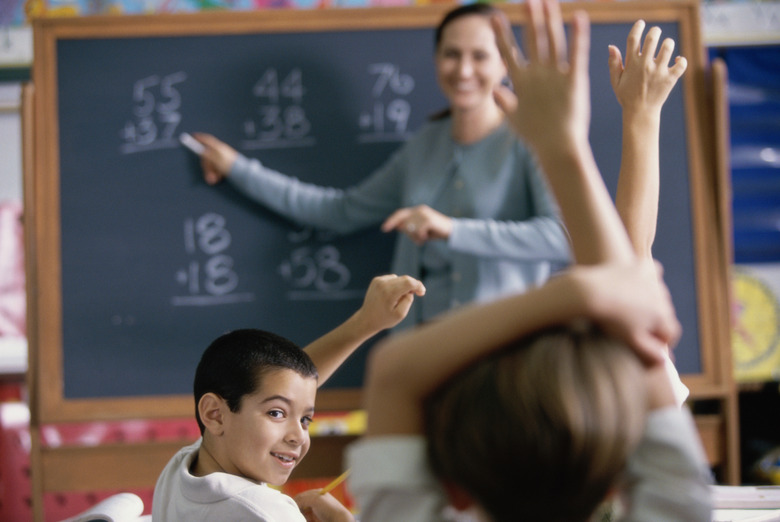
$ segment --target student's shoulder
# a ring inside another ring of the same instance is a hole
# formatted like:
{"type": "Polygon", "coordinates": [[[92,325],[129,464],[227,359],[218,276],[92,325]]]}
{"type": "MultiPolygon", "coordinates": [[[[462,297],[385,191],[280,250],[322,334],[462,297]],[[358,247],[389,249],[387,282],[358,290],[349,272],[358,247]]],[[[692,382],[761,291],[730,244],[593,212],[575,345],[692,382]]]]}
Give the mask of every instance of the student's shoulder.
{"type": "Polygon", "coordinates": [[[162,479],[179,472],[180,468],[188,469],[193,460],[197,454],[201,443],[201,439],[199,439],[192,444],[185,446],[180,449],[170,458],[161,474],[160,479],[162,479]]]}

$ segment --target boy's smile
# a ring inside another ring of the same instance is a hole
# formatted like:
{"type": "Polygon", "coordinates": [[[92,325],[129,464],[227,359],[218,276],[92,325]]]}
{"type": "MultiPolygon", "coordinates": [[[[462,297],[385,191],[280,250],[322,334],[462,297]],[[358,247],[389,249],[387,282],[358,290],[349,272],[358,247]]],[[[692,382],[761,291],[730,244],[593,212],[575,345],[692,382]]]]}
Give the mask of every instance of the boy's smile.
{"type": "Polygon", "coordinates": [[[217,449],[215,456],[226,472],[244,477],[255,482],[276,485],[284,484],[294,468],[306,454],[310,445],[308,428],[313,416],[317,385],[316,379],[303,377],[290,369],[278,369],[265,373],[261,378],[262,383],[255,393],[245,396],[238,412],[230,412],[225,404],[222,435],[212,439],[217,449]]]}

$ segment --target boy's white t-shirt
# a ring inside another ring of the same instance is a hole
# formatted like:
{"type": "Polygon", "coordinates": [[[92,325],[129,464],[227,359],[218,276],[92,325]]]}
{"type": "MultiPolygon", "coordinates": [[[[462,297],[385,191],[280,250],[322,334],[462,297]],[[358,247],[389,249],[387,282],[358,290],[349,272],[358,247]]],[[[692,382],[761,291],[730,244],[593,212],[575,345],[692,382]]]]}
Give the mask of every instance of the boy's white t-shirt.
{"type": "Polygon", "coordinates": [[[180,450],[168,463],[158,479],[154,492],[152,511],[152,519],[156,522],[164,522],[232,520],[272,522],[305,522],[305,518],[292,498],[266,485],[259,485],[242,477],[220,472],[212,473],[203,477],[194,476],[189,470],[192,463],[199,450],[202,438],[195,443],[180,450]]]}

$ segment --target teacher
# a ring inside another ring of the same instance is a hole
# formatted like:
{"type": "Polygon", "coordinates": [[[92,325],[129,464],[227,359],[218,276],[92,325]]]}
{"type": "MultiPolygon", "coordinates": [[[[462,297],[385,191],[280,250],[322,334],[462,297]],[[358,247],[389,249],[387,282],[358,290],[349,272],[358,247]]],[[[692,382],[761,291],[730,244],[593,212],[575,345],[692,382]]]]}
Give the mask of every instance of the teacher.
{"type": "Polygon", "coordinates": [[[346,189],[316,186],[273,170],[256,159],[247,158],[214,136],[197,132],[195,136],[205,147],[201,160],[206,181],[213,185],[224,179],[253,200],[298,223],[346,234],[380,223],[384,232],[399,231],[392,263],[392,271],[422,280],[427,290],[425,298],[416,300],[409,315],[396,329],[423,322],[461,304],[474,301],[488,301],[505,294],[520,292],[544,282],[556,267],[569,262],[568,241],[555,202],[529,149],[515,136],[493,98],[494,89],[508,73],[497,48],[489,17],[498,10],[485,3],[462,5],[447,13],[435,31],[435,65],[438,84],[449,103],[449,109],[431,119],[379,168],[359,184],[346,189]]]}

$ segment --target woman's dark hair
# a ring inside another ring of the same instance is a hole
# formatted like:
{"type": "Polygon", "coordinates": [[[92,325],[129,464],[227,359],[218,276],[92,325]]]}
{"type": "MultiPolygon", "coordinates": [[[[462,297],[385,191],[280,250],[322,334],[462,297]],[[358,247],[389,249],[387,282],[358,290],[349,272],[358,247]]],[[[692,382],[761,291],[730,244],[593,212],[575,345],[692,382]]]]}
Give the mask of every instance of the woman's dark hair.
{"type": "Polygon", "coordinates": [[[195,372],[194,385],[195,411],[196,419],[202,435],[205,429],[198,412],[198,404],[202,396],[208,393],[213,393],[224,399],[232,412],[237,412],[240,408],[243,397],[252,394],[258,387],[264,375],[269,372],[280,369],[289,369],[306,378],[319,378],[316,367],[306,352],[284,337],[263,330],[251,329],[240,329],[225,334],[214,340],[204,352],[195,372]]]}
{"type": "Polygon", "coordinates": [[[441,41],[444,29],[452,22],[462,17],[472,15],[480,15],[489,18],[494,14],[500,13],[498,9],[492,5],[488,3],[477,2],[460,6],[448,12],[440,22],[435,31],[435,49],[437,49],[441,41]]]}

